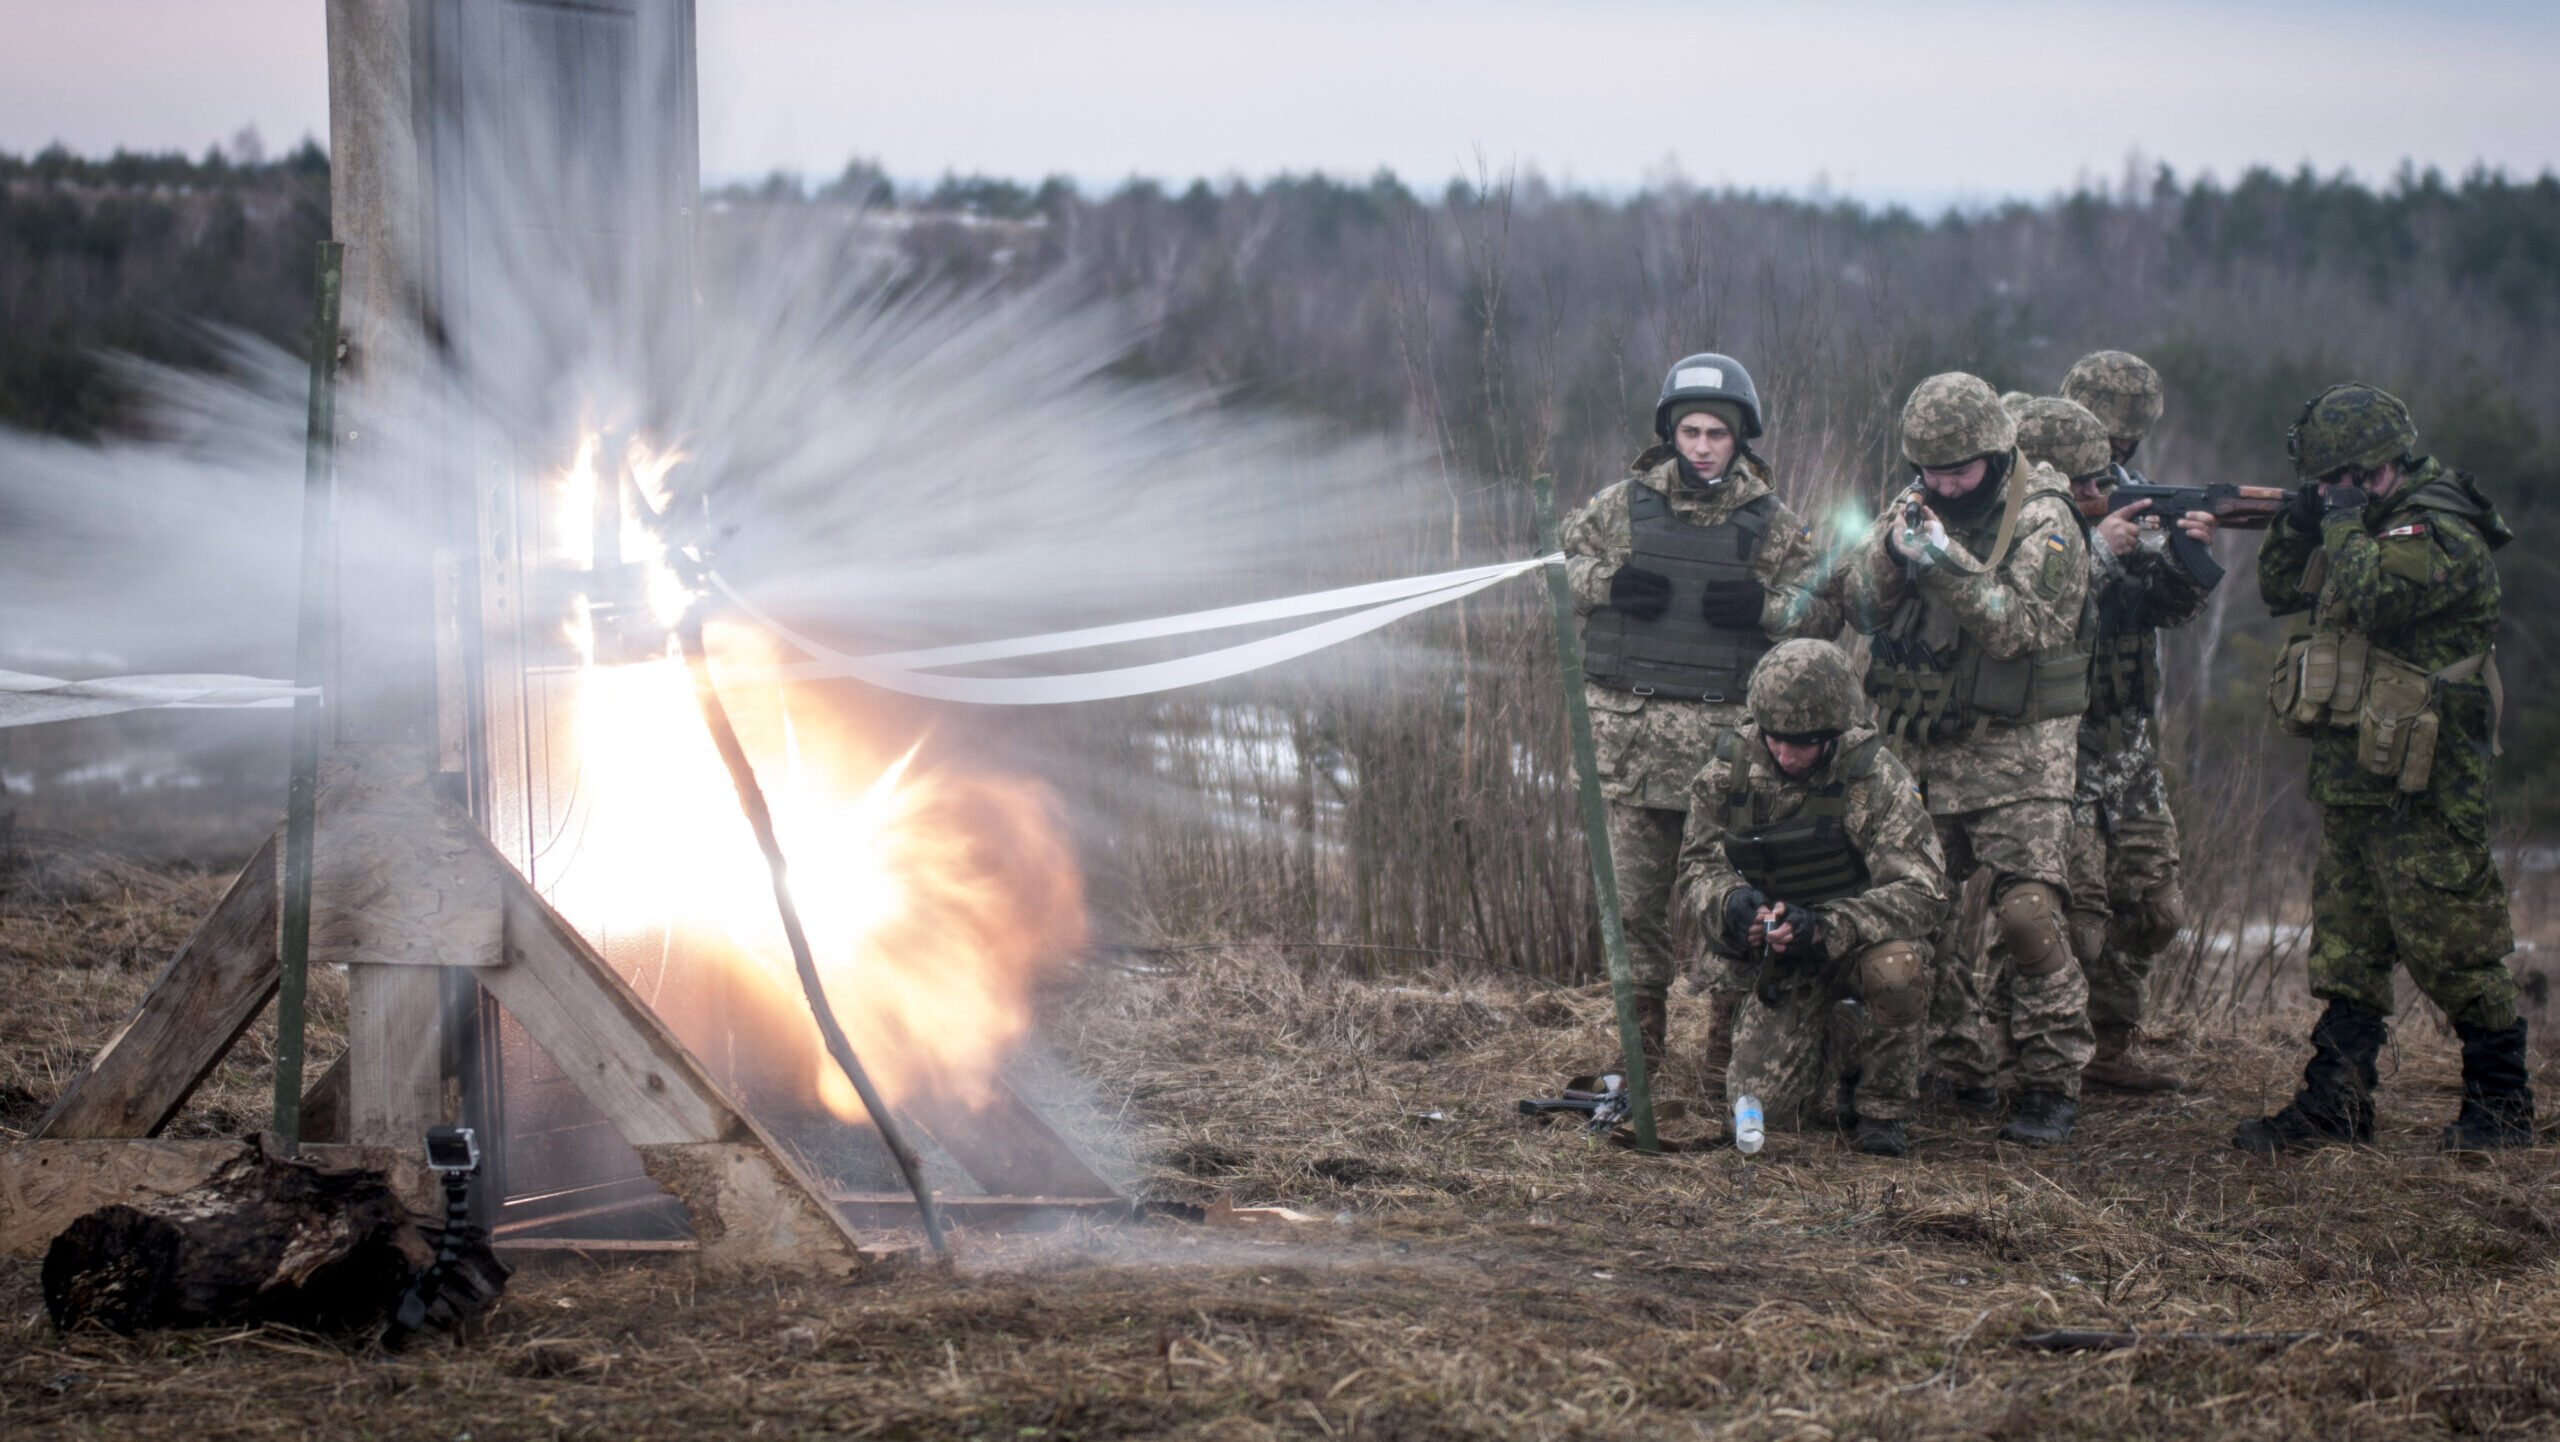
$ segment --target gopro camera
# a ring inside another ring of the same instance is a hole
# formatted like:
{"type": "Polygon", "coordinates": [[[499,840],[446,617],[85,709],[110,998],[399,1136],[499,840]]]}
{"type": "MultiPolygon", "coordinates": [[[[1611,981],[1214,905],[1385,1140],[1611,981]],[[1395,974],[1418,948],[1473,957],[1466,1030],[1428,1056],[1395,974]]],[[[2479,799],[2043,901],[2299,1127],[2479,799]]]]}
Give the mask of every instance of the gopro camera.
{"type": "Polygon", "coordinates": [[[440,1126],[427,1131],[425,1139],[428,1166],[436,1173],[449,1175],[475,1173],[481,1159],[474,1132],[470,1127],[440,1126]]]}

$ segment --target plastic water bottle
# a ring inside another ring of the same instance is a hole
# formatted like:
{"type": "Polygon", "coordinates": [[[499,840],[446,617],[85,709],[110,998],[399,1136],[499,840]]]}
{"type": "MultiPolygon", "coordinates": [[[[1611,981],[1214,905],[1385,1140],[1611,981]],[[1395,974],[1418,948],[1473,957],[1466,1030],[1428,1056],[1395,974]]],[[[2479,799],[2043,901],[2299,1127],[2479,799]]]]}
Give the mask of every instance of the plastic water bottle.
{"type": "Polygon", "coordinates": [[[1764,1144],[1763,1113],[1759,1099],[1748,1094],[1736,1098],[1733,1109],[1734,1144],[1739,1151],[1747,1155],[1756,1154],[1764,1144]]]}

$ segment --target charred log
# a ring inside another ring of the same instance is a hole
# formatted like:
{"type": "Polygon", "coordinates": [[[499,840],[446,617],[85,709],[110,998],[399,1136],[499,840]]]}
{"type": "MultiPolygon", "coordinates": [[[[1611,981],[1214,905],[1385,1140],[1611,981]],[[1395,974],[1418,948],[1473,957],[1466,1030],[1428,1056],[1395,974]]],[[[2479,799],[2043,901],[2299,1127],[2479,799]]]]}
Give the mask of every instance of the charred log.
{"type": "MultiPolygon", "coordinates": [[[[42,1266],[41,1285],[48,1312],[60,1329],[93,1323],[126,1333],[157,1327],[280,1323],[325,1333],[379,1327],[434,1258],[436,1236],[422,1232],[380,1172],[327,1170],[282,1156],[262,1138],[191,1191],[138,1205],[110,1205],[76,1219],[52,1244],[42,1266]]],[[[457,1240],[462,1265],[490,1281],[490,1296],[507,1272],[475,1233],[457,1240]]]]}

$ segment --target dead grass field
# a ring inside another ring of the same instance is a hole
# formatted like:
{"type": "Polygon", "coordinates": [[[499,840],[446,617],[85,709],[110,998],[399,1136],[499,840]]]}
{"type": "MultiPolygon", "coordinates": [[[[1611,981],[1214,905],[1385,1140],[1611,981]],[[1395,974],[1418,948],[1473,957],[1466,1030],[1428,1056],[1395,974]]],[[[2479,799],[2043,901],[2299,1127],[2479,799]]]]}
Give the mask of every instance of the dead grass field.
{"type": "MultiPolygon", "coordinates": [[[[2560,1435],[2559,1151],[2448,1161],[2430,1148],[2455,1099],[2453,1051],[2421,1022],[2386,1057],[2381,1146],[2268,1165],[2228,1148],[2229,1124],[2285,1094],[2307,1016],[2171,1026],[2158,1053],[2203,1083],[2191,1096],[2094,1103],[2076,1145],[2040,1154],[1994,1143],[1988,1122],[1926,1117],[1907,1162],[1858,1158],[1829,1135],[1777,1135],[1754,1163],[1726,1149],[1648,1160],[1514,1117],[1511,1104],[1596,1056],[1606,998],[1444,977],[1358,983],[1306,953],[1186,953],[1154,971],[1088,968],[1049,1007],[1049,1035],[1133,1133],[1153,1197],[1289,1204],[1321,1221],[1214,1228],[1163,1221],[1021,1238],[963,1232],[956,1270],[904,1265],[852,1284],[779,1275],[715,1283],[682,1271],[562,1262],[522,1273],[481,1335],[387,1359],[360,1346],[284,1332],[55,1335],[42,1318],[33,1263],[0,1264],[0,1433],[12,1437],[1374,1437],[2377,1437],[2560,1435]],[[2018,1341],[2047,1327],[2316,1335],[2239,1343],[2163,1341],[2103,1354],[2046,1355],[2018,1341]]],[[[14,876],[0,903],[0,1124],[24,1128],[61,1074],[116,1023],[221,879],[162,876],[77,856],[14,876]]],[[[194,1131],[253,1121],[264,1106],[263,1048],[249,1045],[185,1122],[194,1131]]]]}

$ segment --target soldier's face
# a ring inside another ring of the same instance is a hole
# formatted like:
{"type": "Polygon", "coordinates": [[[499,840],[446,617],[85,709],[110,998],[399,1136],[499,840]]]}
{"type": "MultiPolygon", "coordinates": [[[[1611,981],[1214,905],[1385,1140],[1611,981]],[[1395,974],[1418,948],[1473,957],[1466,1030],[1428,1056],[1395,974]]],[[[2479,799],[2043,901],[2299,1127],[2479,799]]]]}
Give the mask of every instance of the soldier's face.
{"type": "Polygon", "coordinates": [[[1987,472],[1987,458],[1977,457],[1959,466],[1944,468],[1921,468],[1920,475],[1927,489],[1942,499],[1955,500],[1967,496],[1981,484],[1987,472]]]}
{"type": "Polygon", "coordinates": [[[1673,440],[1679,454],[1702,476],[1720,476],[1731,462],[1737,443],[1734,433],[1721,418],[1705,413],[1692,413],[1682,417],[1676,425],[1673,440]]]}
{"type": "Polygon", "coordinates": [[[1773,762],[1790,778],[1801,777],[1808,773],[1820,762],[1827,742],[1810,742],[1792,741],[1763,736],[1773,762]]]}

